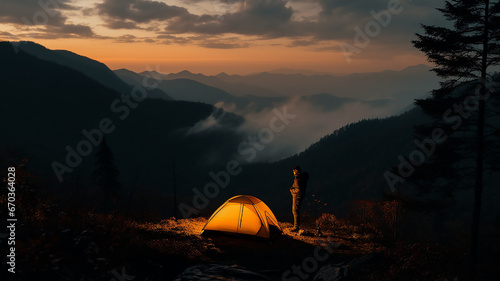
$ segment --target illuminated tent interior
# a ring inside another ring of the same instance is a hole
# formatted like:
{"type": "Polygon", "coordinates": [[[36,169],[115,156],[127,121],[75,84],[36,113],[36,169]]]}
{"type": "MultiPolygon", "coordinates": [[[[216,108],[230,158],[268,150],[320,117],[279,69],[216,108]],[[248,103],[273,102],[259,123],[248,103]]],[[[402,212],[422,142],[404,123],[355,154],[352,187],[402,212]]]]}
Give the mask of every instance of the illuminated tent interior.
{"type": "Polygon", "coordinates": [[[247,195],[238,195],[229,199],[216,210],[209,219],[201,231],[201,235],[206,231],[216,231],[233,233],[251,235],[266,238],[270,238],[272,229],[274,227],[281,232],[282,231],[275,216],[268,206],[261,200],[255,197],[247,195]]]}

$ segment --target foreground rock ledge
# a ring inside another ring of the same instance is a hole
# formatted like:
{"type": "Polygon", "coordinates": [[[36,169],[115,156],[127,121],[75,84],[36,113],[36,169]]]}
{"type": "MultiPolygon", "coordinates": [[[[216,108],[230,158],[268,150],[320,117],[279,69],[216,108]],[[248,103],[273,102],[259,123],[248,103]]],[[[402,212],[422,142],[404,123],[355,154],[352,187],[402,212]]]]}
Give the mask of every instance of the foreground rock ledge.
{"type": "Polygon", "coordinates": [[[250,271],[240,266],[234,265],[231,266],[218,264],[199,264],[194,266],[188,267],[185,271],[178,275],[174,281],[188,281],[194,280],[199,281],[220,280],[243,281],[257,280],[268,281],[272,280],[260,274],[250,271]]]}

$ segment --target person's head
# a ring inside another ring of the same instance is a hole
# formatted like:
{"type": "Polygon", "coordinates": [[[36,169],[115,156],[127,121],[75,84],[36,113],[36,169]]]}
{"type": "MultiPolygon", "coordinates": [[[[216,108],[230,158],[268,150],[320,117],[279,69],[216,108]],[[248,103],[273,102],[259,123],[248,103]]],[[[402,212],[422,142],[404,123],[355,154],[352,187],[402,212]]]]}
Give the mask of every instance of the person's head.
{"type": "Polygon", "coordinates": [[[292,168],[293,174],[296,175],[300,174],[301,173],[301,169],[300,166],[296,166],[292,168]]]}

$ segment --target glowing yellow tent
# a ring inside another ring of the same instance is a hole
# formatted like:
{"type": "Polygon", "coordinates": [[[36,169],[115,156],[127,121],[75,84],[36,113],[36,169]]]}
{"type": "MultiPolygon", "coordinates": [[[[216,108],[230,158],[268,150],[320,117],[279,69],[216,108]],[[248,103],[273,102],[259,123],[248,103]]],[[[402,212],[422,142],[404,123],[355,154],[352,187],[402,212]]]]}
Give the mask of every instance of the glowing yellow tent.
{"type": "Polygon", "coordinates": [[[205,231],[218,231],[242,234],[253,235],[266,238],[271,238],[270,227],[274,226],[280,231],[282,231],[275,216],[267,205],[262,201],[255,197],[247,195],[238,195],[229,199],[224,203],[214,212],[205,225],[202,230],[201,233],[205,231]]]}

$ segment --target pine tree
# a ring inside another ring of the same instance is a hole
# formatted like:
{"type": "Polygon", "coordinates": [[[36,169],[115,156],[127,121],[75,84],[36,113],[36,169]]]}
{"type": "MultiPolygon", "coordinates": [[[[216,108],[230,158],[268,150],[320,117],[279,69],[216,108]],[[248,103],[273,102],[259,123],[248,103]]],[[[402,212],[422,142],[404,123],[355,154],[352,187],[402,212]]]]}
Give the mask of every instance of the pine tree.
{"type": "Polygon", "coordinates": [[[121,188],[119,183],[117,180],[118,175],[118,171],[114,164],[114,160],[113,155],[110,149],[107,144],[105,136],[98,147],[96,154],[96,168],[93,173],[93,176],[97,186],[103,193],[104,209],[108,212],[111,202],[116,200],[120,198],[120,192],[121,188]]]}
{"type": "Polygon", "coordinates": [[[416,34],[417,39],[412,42],[416,48],[425,53],[429,61],[436,66],[432,69],[443,81],[438,89],[434,90],[431,97],[415,102],[423,111],[434,119],[434,123],[416,127],[416,133],[419,139],[427,141],[427,159],[411,176],[413,182],[418,184],[423,192],[437,192],[449,199],[459,189],[474,189],[474,195],[471,237],[470,268],[470,279],[474,280],[477,269],[478,238],[483,189],[485,185],[485,178],[492,172],[498,172],[498,163],[500,137],[498,123],[498,89],[498,78],[489,73],[492,67],[500,65],[500,1],[478,0],[446,1],[444,8],[438,9],[453,26],[451,28],[422,25],[426,34],[416,34]]]}

